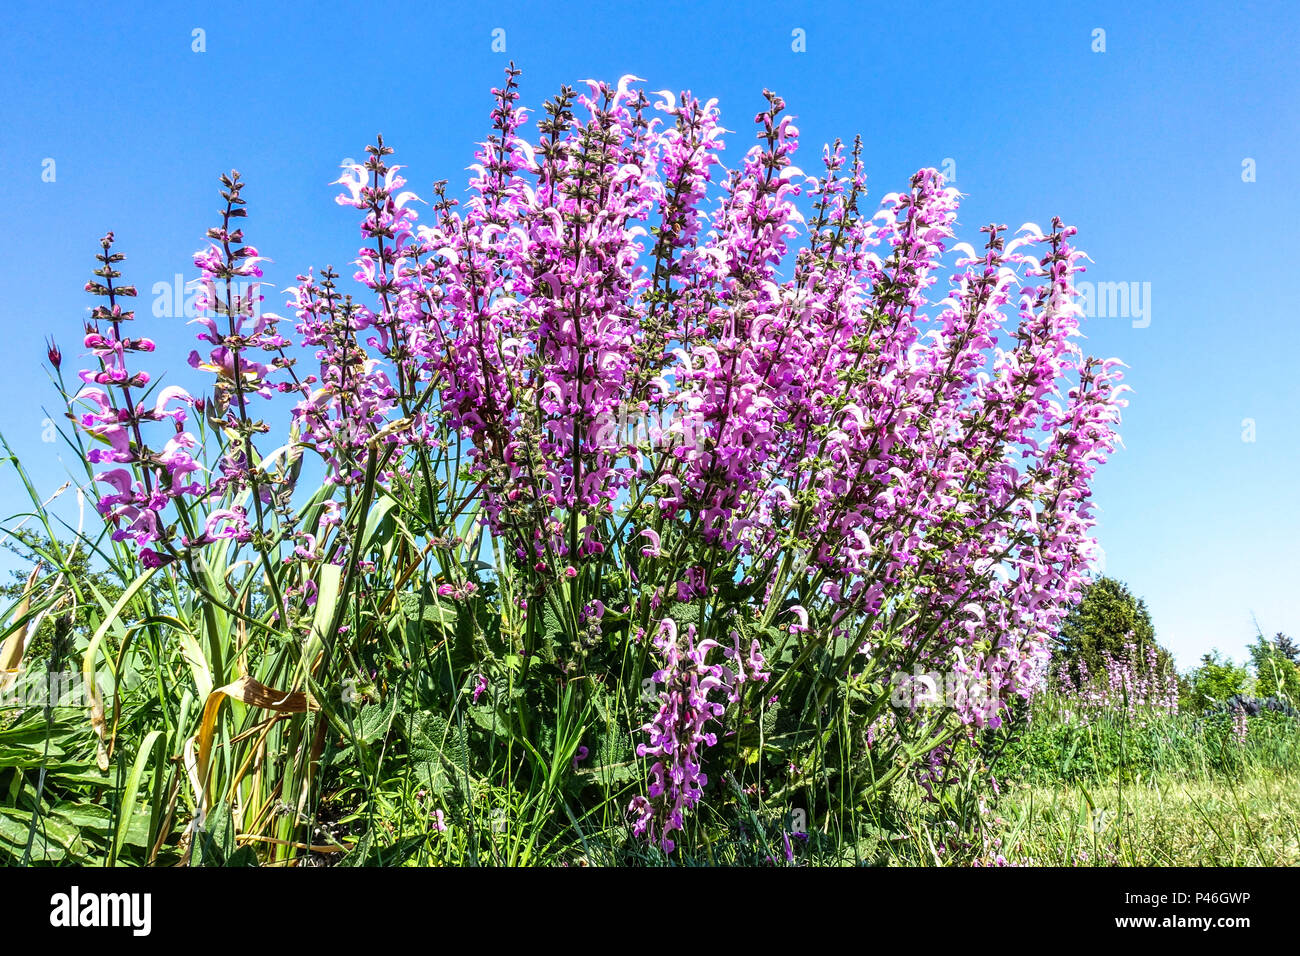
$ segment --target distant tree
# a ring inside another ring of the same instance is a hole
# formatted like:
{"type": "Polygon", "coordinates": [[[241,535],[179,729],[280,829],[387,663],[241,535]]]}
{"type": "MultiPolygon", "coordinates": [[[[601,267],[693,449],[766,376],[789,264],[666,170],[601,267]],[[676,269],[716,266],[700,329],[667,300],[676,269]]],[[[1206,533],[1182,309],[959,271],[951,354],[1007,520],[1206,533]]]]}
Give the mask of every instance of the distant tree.
{"type": "Polygon", "coordinates": [[[1278,652],[1284,656],[1290,661],[1295,664],[1300,664],[1300,645],[1297,645],[1293,639],[1283,632],[1277,632],[1273,639],[1273,643],[1278,652]]]}
{"type": "Polygon", "coordinates": [[[1100,577],[1086,589],[1081,602],[1071,612],[1063,623],[1058,638],[1054,669],[1058,674],[1068,668],[1072,674],[1077,672],[1077,663],[1082,660],[1091,674],[1098,674],[1104,670],[1104,655],[1108,654],[1117,659],[1126,658],[1131,654],[1126,645],[1134,645],[1136,659],[1131,662],[1139,668],[1145,667],[1148,647],[1156,647],[1157,667],[1161,672],[1172,666],[1172,656],[1156,642],[1155,629],[1144,601],[1133,594],[1124,583],[1109,577],[1100,577]]]}
{"type": "MultiPolygon", "coordinates": [[[[31,570],[39,562],[47,576],[54,571],[50,555],[72,555],[68,573],[82,585],[91,585],[110,602],[116,601],[123,591],[121,583],[113,576],[98,568],[85,547],[72,549],[67,541],[53,541],[45,534],[25,529],[5,533],[1,547],[14,555],[23,566],[9,571],[10,581],[0,584],[0,632],[10,623],[4,610],[17,604],[23,596],[31,570]]],[[[54,628],[54,616],[47,616],[27,649],[25,661],[41,661],[47,657],[54,628]]],[[[74,634],[83,639],[88,637],[91,623],[100,609],[87,604],[78,607],[74,620],[74,634]]],[[[161,583],[153,582],[150,587],[157,597],[162,595],[161,583]]]]}
{"type": "Polygon", "coordinates": [[[1300,670],[1295,661],[1295,646],[1289,637],[1280,632],[1270,639],[1259,633],[1257,641],[1248,647],[1255,676],[1255,694],[1261,697],[1280,697],[1292,702],[1300,703],[1300,670]]]}
{"type": "Polygon", "coordinates": [[[1201,713],[1247,690],[1250,680],[1248,669],[1224,657],[1217,649],[1202,657],[1200,665],[1187,674],[1185,684],[1186,696],[1183,702],[1185,707],[1195,713],[1201,713]]]}

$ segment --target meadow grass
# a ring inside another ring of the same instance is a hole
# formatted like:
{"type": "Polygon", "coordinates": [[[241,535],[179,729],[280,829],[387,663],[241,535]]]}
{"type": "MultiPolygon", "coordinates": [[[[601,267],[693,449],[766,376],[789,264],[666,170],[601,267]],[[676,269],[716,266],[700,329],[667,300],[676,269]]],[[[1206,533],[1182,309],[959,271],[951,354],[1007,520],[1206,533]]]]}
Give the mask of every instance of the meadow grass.
{"type": "Polygon", "coordinates": [[[884,807],[865,810],[866,831],[878,834],[857,862],[897,866],[970,865],[1083,866],[1300,866],[1300,721],[1272,713],[1237,722],[1228,714],[1197,715],[1109,709],[1082,715],[1048,694],[1036,702],[1036,718],[1013,728],[1001,744],[985,778],[950,781],[949,792],[929,793],[910,780],[897,783],[884,807]]]}
{"type": "Polygon", "coordinates": [[[1282,773],[1251,773],[1236,779],[1175,780],[1159,778],[1136,785],[1115,783],[1089,788],[1081,784],[1054,786],[1033,785],[1010,789],[997,806],[998,831],[1003,833],[1003,852],[1009,861],[1032,865],[1065,866],[1300,866],[1300,772],[1282,773]]]}
{"type": "MultiPolygon", "coordinates": [[[[513,788],[472,783],[455,813],[407,753],[382,755],[366,773],[329,771],[304,863],[312,865],[683,865],[958,866],[969,865],[1092,866],[1300,866],[1300,727],[1295,719],[1272,714],[1249,719],[1243,735],[1230,717],[1102,712],[1083,720],[1040,706],[1033,721],[1015,726],[985,751],[991,759],[976,771],[927,790],[914,778],[902,777],[880,797],[836,819],[813,814],[806,827],[793,825],[787,804],[759,798],[727,774],[709,786],[733,799],[706,798],[671,859],[632,836],[622,815],[561,808],[567,827],[539,811],[539,797],[513,788]]],[[[134,773],[138,760],[119,760],[104,774],[94,765],[95,737],[77,708],[57,708],[46,714],[5,712],[0,727],[6,767],[0,773],[0,859],[41,864],[172,864],[183,818],[159,822],[169,802],[160,775],[134,773]],[[169,835],[161,848],[148,837],[160,831],[169,835]]],[[[234,865],[271,862],[256,837],[223,822],[218,810],[193,848],[191,863],[234,865]]],[[[144,731],[150,710],[139,700],[122,722],[125,737],[144,731]]]]}
{"type": "Polygon", "coordinates": [[[1300,864],[1300,731],[1296,719],[1268,712],[1248,719],[1221,712],[1198,715],[1112,708],[1089,714],[1070,710],[1049,696],[1037,706],[1038,718],[1010,744],[1005,771],[1008,784],[993,803],[994,825],[1002,855],[1010,862],[1045,865],[1194,866],[1275,866],[1300,864]]]}

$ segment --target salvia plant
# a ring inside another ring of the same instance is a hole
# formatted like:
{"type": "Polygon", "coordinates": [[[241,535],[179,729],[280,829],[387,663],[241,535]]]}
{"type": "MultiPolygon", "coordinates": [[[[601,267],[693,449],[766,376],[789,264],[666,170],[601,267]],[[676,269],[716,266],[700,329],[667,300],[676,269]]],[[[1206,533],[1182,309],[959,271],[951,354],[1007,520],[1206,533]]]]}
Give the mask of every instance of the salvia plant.
{"type": "MultiPolygon", "coordinates": [[[[1178,677],[1153,644],[1141,651],[1131,639],[1118,654],[1102,653],[1102,670],[1093,673],[1082,658],[1061,669],[1024,704],[1013,709],[1014,734],[1004,735],[982,754],[993,758],[1003,779],[1052,786],[1064,781],[1140,789],[1166,787],[1173,781],[1240,780],[1284,774],[1296,760],[1296,718],[1285,701],[1237,697],[1222,706],[1201,711],[1180,706],[1178,677]]],[[[974,788],[957,796],[976,801],[982,795],[974,788]]],[[[972,753],[967,764],[980,763],[972,753]]]]}
{"type": "Polygon", "coordinates": [[[271,313],[240,174],[221,176],[221,208],[194,260],[201,290],[193,366],[211,378],[202,395],[167,385],[112,233],[100,242],[80,380],[63,391],[106,536],[84,538],[124,583],[115,598],[69,576],[39,578],[20,621],[88,605],[93,621],[76,652],[93,689],[111,675],[118,689],[89,700],[97,760],[132,781],[117,811],[128,833],[140,786],[151,796],[140,859],[200,862],[235,851],[269,861],[376,857],[385,834],[366,821],[387,812],[429,859],[510,861],[705,851],[717,826],[769,837],[772,857],[792,857],[788,820],[796,809],[812,833],[845,833],[900,780],[960,777],[951,765],[1038,685],[1050,639],[1085,582],[1093,549],[1090,480],[1117,444],[1122,363],[1084,355],[1073,280],[1081,266],[1072,226],[983,226],[978,247],[955,240],[960,195],[932,168],[869,206],[860,142],[828,144],[806,171],[795,163],[800,133],[782,98],[769,92],[749,134],[724,131],[716,101],[643,90],[637,77],[561,90],[532,121],[509,68],[465,191],[414,195],[382,136],[338,179],[338,202],[359,217],[361,248],[346,277],[328,267],[304,273],[271,313]],[[934,671],[987,692],[899,703],[894,675],[934,671]],[[119,739],[120,713],[135,700],[154,715],[144,739],[119,739]],[[410,797],[400,811],[377,805],[381,783],[410,797]]]}
{"type": "Polygon", "coordinates": [[[1092,674],[1082,657],[1070,668],[1063,668],[1053,695],[1046,684],[1036,701],[1046,699],[1059,710],[1066,721],[1077,719],[1086,723],[1092,716],[1121,711],[1132,717],[1168,714],[1175,715],[1179,712],[1179,684],[1172,664],[1161,662],[1155,645],[1148,645],[1144,654],[1140,653],[1135,643],[1129,640],[1119,656],[1102,651],[1103,673],[1092,674]]]}

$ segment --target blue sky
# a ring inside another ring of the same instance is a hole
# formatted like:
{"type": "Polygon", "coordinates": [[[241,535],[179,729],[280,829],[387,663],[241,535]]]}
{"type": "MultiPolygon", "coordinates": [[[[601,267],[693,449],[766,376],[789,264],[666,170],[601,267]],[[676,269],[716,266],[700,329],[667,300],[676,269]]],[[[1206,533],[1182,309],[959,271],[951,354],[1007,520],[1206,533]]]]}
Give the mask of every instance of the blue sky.
{"type": "MultiPolygon", "coordinates": [[[[266,278],[281,287],[310,265],[343,264],[356,253],[355,215],[332,202],[339,163],[383,132],[417,193],[443,177],[459,189],[507,59],[523,68],[523,102],[537,107],[563,83],[635,73],[649,85],[719,98],[725,126],[745,130],[768,88],[778,91],[798,118],[808,165],[828,139],[862,134],[874,197],[902,188],[915,168],[949,162],[965,200],[960,238],[976,243],[981,223],[1047,222],[1055,214],[1078,226],[1091,281],[1138,283],[1144,315],[1091,319],[1087,348],[1131,365],[1123,449],[1095,483],[1107,569],[1147,599],[1160,638],[1186,667],[1213,646],[1239,657],[1254,627],[1300,635],[1298,466],[1300,462],[1300,325],[1296,322],[1294,246],[1300,199],[1292,164],[1300,158],[1300,14],[1294,4],[1180,4],[1161,12],[1102,4],[672,3],[550,4],[264,4],[48,4],[10,7],[0,39],[0,319],[7,361],[0,379],[0,426],[42,488],[53,490],[66,476],[58,445],[41,442],[43,412],[56,398],[42,370],[44,334],[54,333],[74,369],[97,237],[113,228],[147,316],[153,283],[194,273],[189,259],[217,211],[216,175],[236,166],[248,181],[249,239],[275,261],[266,278]],[[205,52],[193,52],[193,30],[204,30],[205,52]],[[491,50],[497,29],[504,30],[505,54],[491,50]],[[1094,52],[1096,29],[1105,30],[1105,52],[1094,52]],[[1243,181],[1244,161],[1254,160],[1255,181],[1243,181]]],[[[162,357],[187,355],[194,330],[180,319],[148,320],[162,357]]],[[[11,513],[25,500],[9,469],[0,475],[0,512],[11,513]]]]}

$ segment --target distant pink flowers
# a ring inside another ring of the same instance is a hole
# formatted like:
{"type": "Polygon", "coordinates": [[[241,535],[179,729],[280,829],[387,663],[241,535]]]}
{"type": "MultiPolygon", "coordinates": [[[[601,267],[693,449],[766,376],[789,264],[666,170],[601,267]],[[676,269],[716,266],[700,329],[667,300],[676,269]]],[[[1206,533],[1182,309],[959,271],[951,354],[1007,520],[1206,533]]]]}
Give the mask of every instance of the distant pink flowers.
{"type": "Polygon", "coordinates": [[[1179,713],[1179,691],[1176,673],[1172,665],[1161,666],[1156,647],[1149,644],[1144,654],[1140,654],[1135,643],[1128,642],[1119,656],[1103,651],[1104,673],[1091,674],[1085,660],[1080,659],[1072,670],[1064,670],[1060,677],[1060,699],[1056,704],[1067,709],[1064,716],[1067,721],[1077,719],[1086,725],[1097,715],[1122,713],[1131,718],[1179,713]]]}

